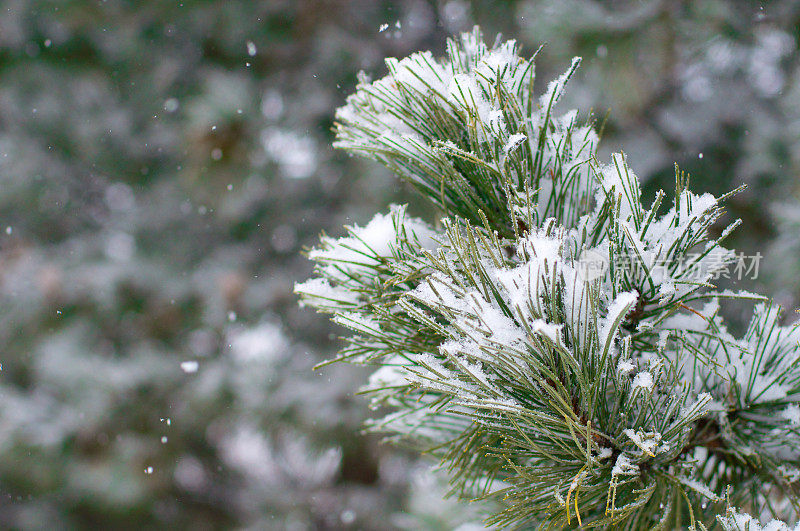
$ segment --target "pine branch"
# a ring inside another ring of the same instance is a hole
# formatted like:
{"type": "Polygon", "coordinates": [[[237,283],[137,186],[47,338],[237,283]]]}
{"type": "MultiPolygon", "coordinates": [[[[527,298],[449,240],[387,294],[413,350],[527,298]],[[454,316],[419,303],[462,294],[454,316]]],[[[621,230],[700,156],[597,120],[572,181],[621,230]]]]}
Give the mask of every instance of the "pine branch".
{"type": "Polygon", "coordinates": [[[712,283],[736,255],[721,245],[738,220],[712,240],[709,229],[721,218],[723,197],[691,193],[687,176],[676,168],[676,187],[671,209],[661,210],[667,194],[660,191],[648,209],[642,203],[639,181],[621,153],[604,166],[594,158],[598,137],[590,123],[580,125],[574,110],[557,116],[556,105],[579,59],[539,97],[533,96],[534,59],[522,59],[513,40],[487,48],[478,29],[448,42],[446,60],[438,61],[426,52],[387,61],[389,75],[372,83],[364,78],[337,115],[337,146],[384,163],[442,211],[441,228],[434,228],[397,207],[338,239],[323,236],[319,247],[308,251],[319,276],[295,287],[304,303],[334,315],[334,320],[354,332],[338,359],[379,365],[363,392],[395,411],[369,426],[395,440],[406,440],[438,457],[447,469],[454,492],[463,498],[486,497],[502,501],[503,509],[486,520],[492,524],[625,529],[730,526],[745,520],[730,503],[796,519],[789,509],[774,510],[776,500],[796,500],[800,461],[800,331],[778,325],[778,309],[758,294],[717,291],[712,283]],[[719,314],[720,299],[758,300],[751,326],[742,338],[732,337],[719,314]]]}

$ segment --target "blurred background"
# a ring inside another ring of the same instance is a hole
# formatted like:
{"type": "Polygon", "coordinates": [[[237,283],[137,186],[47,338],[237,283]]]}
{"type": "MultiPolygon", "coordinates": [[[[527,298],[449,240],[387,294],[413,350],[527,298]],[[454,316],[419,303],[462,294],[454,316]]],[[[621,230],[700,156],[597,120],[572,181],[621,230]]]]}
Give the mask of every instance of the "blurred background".
{"type": "Polygon", "coordinates": [[[321,230],[340,236],[343,224],[364,223],[392,202],[409,202],[416,215],[431,214],[381,166],[331,150],[333,111],[355,87],[357,71],[384,76],[383,58],[426,49],[442,54],[446,37],[480,23],[490,41],[498,33],[521,42],[528,54],[546,42],[536,67],[540,87],[565,69],[575,54],[585,58],[563,104],[606,119],[600,160],[622,148],[645,184],[645,197],[674,186],[674,162],[693,175],[693,189],[720,194],[745,182],[749,188],[728,202],[729,217],[745,220],[728,244],[747,253],[763,252],[758,278],[732,282],[742,289],[762,289],[793,310],[800,296],[800,2],[523,0],[506,2],[331,0],[80,1],[2,0],[0,10],[0,527],[8,528],[377,529],[468,529],[481,520],[474,509],[440,501],[444,486],[427,472],[430,463],[359,432],[370,412],[357,392],[365,373],[351,366],[311,367],[335,354],[341,333],[322,316],[298,307],[291,288],[312,272],[300,249],[314,244],[321,230]]]}

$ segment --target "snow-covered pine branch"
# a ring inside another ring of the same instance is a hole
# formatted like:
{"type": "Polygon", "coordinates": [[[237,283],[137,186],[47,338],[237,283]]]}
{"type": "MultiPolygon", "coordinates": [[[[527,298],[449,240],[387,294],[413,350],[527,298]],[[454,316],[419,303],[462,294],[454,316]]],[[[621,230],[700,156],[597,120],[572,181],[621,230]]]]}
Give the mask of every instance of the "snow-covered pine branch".
{"type": "Polygon", "coordinates": [[[720,220],[723,197],[689,192],[687,177],[678,170],[672,208],[661,208],[667,194],[659,191],[652,205],[643,205],[638,180],[621,153],[602,165],[594,158],[598,138],[591,123],[580,123],[575,110],[559,115],[553,110],[579,59],[539,97],[533,95],[534,61],[520,57],[514,40],[487,48],[478,29],[448,43],[446,60],[438,60],[426,52],[387,61],[389,75],[371,83],[365,77],[337,114],[337,147],[370,157],[388,166],[442,210],[443,219],[437,228],[407,215],[404,207],[396,207],[338,239],[326,237],[307,255],[315,261],[317,276],[295,287],[305,304],[334,315],[334,320],[354,332],[338,359],[379,366],[364,389],[377,405],[391,406],[394,412],[371,423],[371,428],[429,449],[447,465],[455,491],[465,498],[489,496],[503,501],[504,511],[488,516],[489,523],[639,529],[661,525],[663,529],[719,523],[727,528],[745,519],[728,504],[750,507],[759,515],[794,518],[800,460],[800,370],[798,359],[800,331],[777,324],[778,309],[759,295],[715,291],[713,280],[735,255],[721,245],[737,221],[713,239],[708,229],[720,220]],[[742,339],[728,332],[719,314],[720,301],[734,297],[759,301],[750,327],[742,339]]]}

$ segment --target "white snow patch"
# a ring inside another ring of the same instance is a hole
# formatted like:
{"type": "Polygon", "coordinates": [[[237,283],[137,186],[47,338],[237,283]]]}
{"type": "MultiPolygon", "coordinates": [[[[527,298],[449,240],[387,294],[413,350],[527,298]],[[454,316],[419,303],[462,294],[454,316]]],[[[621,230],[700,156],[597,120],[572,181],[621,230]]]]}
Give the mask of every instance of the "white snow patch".
{"type": "Polygon", "coordinates": [[[197,372],[200,364],[196,361],[185,361],[180,363],[181,368],[185,373],[189,374],[197,372]]]}
{"type": "MultiPolygon", "coordinates": [[[[359,298],[358,293],[338,286],[332,286],[327,279],[319,277],[312,278],[304,282],[295,284],[294,289],[295,293],[318,299],[322,299],[342,305],[355,305],[359,298]]],[[[310,301],[301,300],[301,307],[310,301]]],[[[315,302],[314,305],[320,305],[320,302],[315,302]]]]}
{"type": "Polygon", "coordinates": [[[508,141],[504,147],[504,151],[507,155],[513,150],[520,146],[527,138],[526,134],[518,133],[510,136],[508,141]]]}
{"type": "Polygon", "coordinates": [[[784,522],[777,520],[773,520],[763,526],[757,520],[747,513],[738,512],[736,508],[729,508],[725,516],[721,518],[721,522],[725,531],[800,531],[800,522],[791,528],[784,522]]]}
{"type": "Polygon", "coordinates": [[[631,441],[645,453],[651,456],[653,456],[658,453],[668,450],[668,445],[661,444],[662,440],[661,434],[657,432],[643,432],[640,430],[635,431],[631,429],[626,429],[622,431],[631,441]]]}
{"type": "Polygon", "coordinates": [[[266,322],[249,329],[234,328],[227,334],[227,338],[232,358],[239,363],[268,362],[288,355],[289,343],[278,324],[266,322]]]}
{"type": "Polygon", "coordinates": [[[538,333],[548,338],[553,343],[557,345],[562,345],[562,332],[563,324],[556,324],[548,323],[540,319],[538,319],[533,322],[532,328],[533,332],[538,333]]]}
{"type": "Polygon", "coordinates": [[[638,300],[638,293],[635,291],[620,293],[610,306],[602,327],[599,334],[599,342],[600,348],[604,348],[607,343],[613,340],[612,334],[615,336],[624,317],[638,300]]]}
{"type": "Polygon", "coordinates": [[[629,375],[635,368],[634,364],[628,359],[620,360],[617,367],[618,372],[622,375],[625,376],[629,375]]]}
{"type": "Polygon", "coordinates": [[[326,237],[322,238],[322,247],[312,249],[308,254],[309,258],[325,264],[324,268],[328,277],[344,280],[349,278],[347,272],[354,274],[367,272],[381,263],[381,259],[391,257],[400,240],[406,238],[413,242],[418,242],[422,248],[429,249],[436,247],[435,234],[434,230],[422,220],[406,217],[405,207],[393,205],[389,214],[377,214],[364,228],[357,225],[348,228],[349,236],[336,239],[326,237]]]}
{"type": "Polygon", "coordinates": [[[621,475],[635,475],[639,473],[639,467],[631,462],[629,457],[626,454],[620,453],[612,469],[612,478],[615,478],[621,475]]]}
{"type": "Polygon", "coordinates": [[[639,387],[643,388],[647,390],[652,390],[654,383],[652,375],[650,372],[644,371],[645,372],[640,372],[635,375],[632,385],[634,389],[639,387]]]}
{"type": "Polygon", "coordinates": [[[796,404],[789,404],[785,410],[781,412],[782,417],[789,421],[793,425],[800,425],[800,407],[796,404]]]}

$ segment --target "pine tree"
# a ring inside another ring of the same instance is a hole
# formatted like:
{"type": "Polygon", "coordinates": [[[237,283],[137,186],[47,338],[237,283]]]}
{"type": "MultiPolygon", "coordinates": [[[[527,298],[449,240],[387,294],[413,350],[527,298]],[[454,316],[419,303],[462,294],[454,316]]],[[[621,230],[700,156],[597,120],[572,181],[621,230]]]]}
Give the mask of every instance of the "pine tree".
{"type": "MultiPolygon", "coordinates": [[[[377,160],[395,172],[442,212],[435,225],[409,215],[405,206],[395,206],[337,239],[326,236],[307,254],[316,264],[317,276],[295,287],[304,304],[333,315],[334,321],[354,331],[336,360],[378,366],[364,389],[375,406],[391,410],[369,428],[438,456],[458,497],[498,500],[500,509],[486,520],[495,525],[621,529],[682,528],[760,529],[759,518],[797,519],[800,454],[800,329],[780,325],[780,308],[763,295],[717,289],[717,280],[737,258],[722,242],[740,222],[732,222],[715,239],[710,229],[722,221],[724,196],[689,191],[689,177],[677,169],[672,200],[661,190],[649,206],[643,203],[639,182],[622,153],[604,165],[595,157],[599,136],[594,123],[572,111],[557,115],[556,106],[580,59],[536,98],[534,59],[523,59],[514,40],[486,46],[478,29],[448,42],[445,60],[425,52],[386,62],[390,74],[373,82],[362,75],[358,88],[336,115],[336,147],[377,160]],[[751,322],[741,338],[728,330],[721,314],[723,300],[746,299],[756,304],[751,322]]],[[[763,529],[789,529],[774,520],[763,529]]]]}

